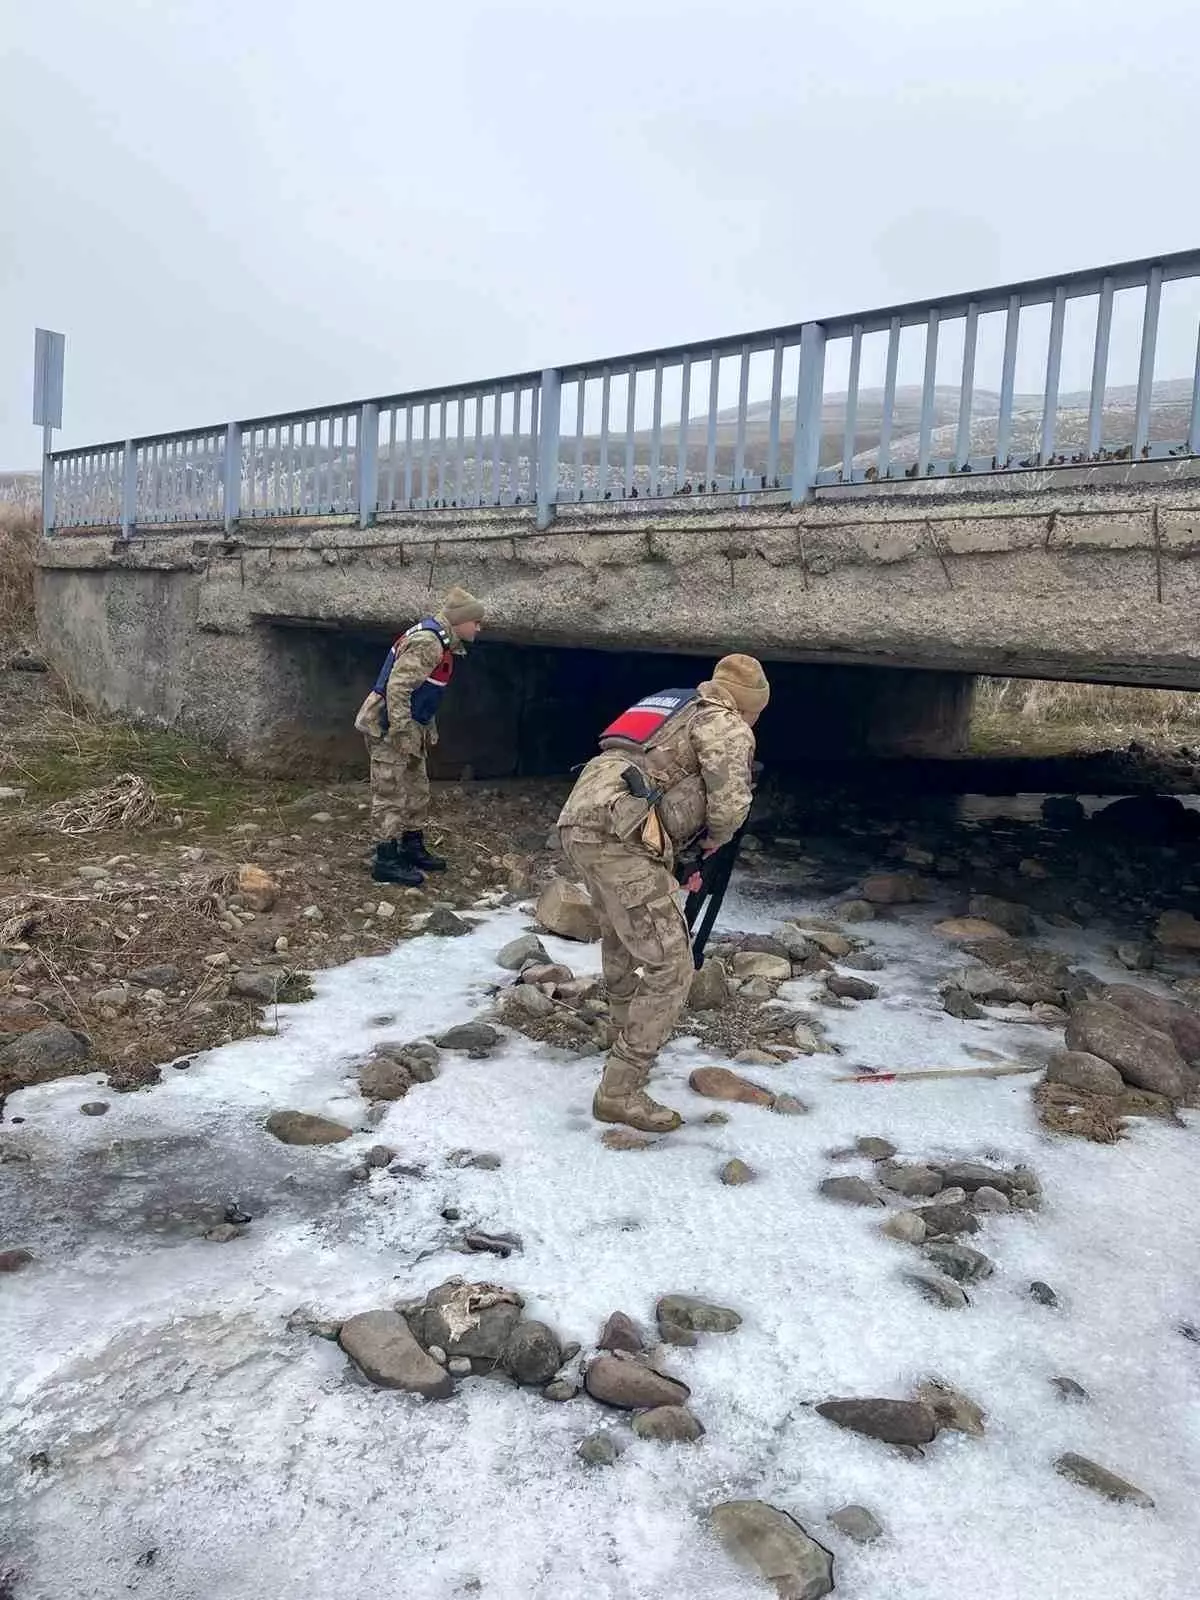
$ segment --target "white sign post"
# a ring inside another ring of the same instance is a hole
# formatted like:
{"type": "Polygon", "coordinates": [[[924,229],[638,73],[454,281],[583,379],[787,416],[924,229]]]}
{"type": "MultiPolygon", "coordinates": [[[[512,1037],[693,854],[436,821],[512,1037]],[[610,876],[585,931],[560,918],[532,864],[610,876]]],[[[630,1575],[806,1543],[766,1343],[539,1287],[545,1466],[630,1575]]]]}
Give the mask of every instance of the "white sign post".
{"type": "Polygon", "coordinates": [[[43,428],[42,471],[42,517],[43,533],[48,534],[54,526],[53,464],[51,458],[53,429],[61,428],[65,350],[65,335],[38,327],[35,332],[33,423],[43,428]]]}

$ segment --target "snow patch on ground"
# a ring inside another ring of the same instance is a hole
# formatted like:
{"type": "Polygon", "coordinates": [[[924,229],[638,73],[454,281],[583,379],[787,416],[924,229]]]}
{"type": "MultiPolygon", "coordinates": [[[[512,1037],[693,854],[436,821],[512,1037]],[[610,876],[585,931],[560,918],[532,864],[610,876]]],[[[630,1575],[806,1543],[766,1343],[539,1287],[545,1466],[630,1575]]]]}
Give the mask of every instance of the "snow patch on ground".
{"type": "MultiPolygon", "coordinates": [[[[1113,1149],[1051,1139],[1034,1121],[1027,1078],[877,1085],[834,1082],[857,1067],[972,1066],[965,1045],[1037,1060],[1058,1038],[1041,1028],[955,1021],[941,1012],[933,988],[962,959],[929,931],[934,907],[856,929],[886,960],[879,1001],[821,1015],[841,1053],[746,1073],[811,1105],[805,1118],[728,1105],[729,1125],[709,1127],[686,1079],[709,1056],[686,1039],[664,1052],[654,1091],[689,1117],[685,1128],[647,1153],[608,1152],[589,1113],[598,1066],[511,1036],[492,1060],[447,1056],[439,1080],[416,1088],[370,1131],[350,1067],[375,1043],[433,1034],[481,1009],[501,973],[491,955],[527,925],[520,912],[499,912],[464,939],[419,939],[317,978],[315,1002],[281,1010],[280,1033],[213,1050],[151,1092],[113,1097],[102,1119],[77,1114],[102,1080],[66,1079],[10,1098],[5,1143],[31,1149],[34,1162],[3,1167],[2,1240],[35,1249],[36,1265],[0,1282],[0,1507],[21,1600],[106,1600],[131,1588],[147,1600],[237,1600],[285,1594],[332,1600],[364,1587],[433,1600],[476,1593],[492,1600],[728,1600],[766,1592],[710,1539],[703,1514],[716,1500],[758,1496],[787,1509],[836,1553],[837,1594],[857,1600],[1034,1600],[1186,1600],[1200,1564],[1200,1352],[1176,1327],[1200,1319],[1195,1211],[1195,1131],[1146,1122],[1113,1149]],[[620,1308],[650,1327],[660,1293],[697,1292],[743,1313],[740,1331],[666,1354],[709,1431],[698,1447],[634,1442],[613,1470],[584,1469],[573,1449],[585,1432],[622,1421],[583,1399],[561,1405],[481,1379],[433,1405],[356,1384],[336,1346],[284,1330],[288,1311],[302,1302],[341,1316],[419,1294],[455,1272],[510,1284],[565,1338],[591,1345],[606,1314],[620,1308]],[[906,1156],[974,1156],[1033,1165],[1046,1188],[1042,1213],[996,1217],[975,1241],[998,1265],[962,1313],[927,1306],[898,1277],[918,1257],[877,1233],[881,1213],[834,1206],[814,1191],[831,1171],[870,1173],[863,1161],[831,1163],[827,1153],[867,1133],[890,1138],[906,1156]],[[920,1463],[832,1427],[810,1405],[832,1395],[898,1395],[933,1374],[962,1388],[989,1412],[983,1440],[943,1434],[920,1463]],[[1051,1463],[1065,1449],[1096,1458],[1155,1496],[1153,1513],[1109,1504],[1056,1476],[1051,1463]],[[261,1129],[267,1112],[285,1106],[335,1117],[362,1131],[334,1148],[285,1150],[261,1129]],[[520,1233],[525,1249],[505,1262],[449,1252],[448,1204],[468,1223],[520,1233]],[[426,1178],[350,1183],[348,1168],[378,1141],[426,1167],[426,1178]],[[869,1505],[887,1528],[885,1541],[861,1550],[827,1527],[827,1514],[850,1500],[869,1505]],[[198,1238],[199,1217],[233,1197],[256,1216],[244,1238],[220,1247],[198,1238]],[[459,1147],[499,1154],[500,1170],[452,1169],[445,1158],[459,1147]],[[746,1188],[723,1188],[716,1172],[735,1155],[759,1174],[746,1188]],[[1093,1394],[1089,1406],[1063,1405],[1049,1380],[1072,1376],[1093,1394]],[[1057,1289],[1057,1312],[1029,1299],[1033,1277],[1057,1289]]],[[[786,915],[821,912],[775,882],[730,897],[725,925],[766,931],[786,915]]],[[[552,957],[594,971],[599,952],[547,938],[552,957]]]]}

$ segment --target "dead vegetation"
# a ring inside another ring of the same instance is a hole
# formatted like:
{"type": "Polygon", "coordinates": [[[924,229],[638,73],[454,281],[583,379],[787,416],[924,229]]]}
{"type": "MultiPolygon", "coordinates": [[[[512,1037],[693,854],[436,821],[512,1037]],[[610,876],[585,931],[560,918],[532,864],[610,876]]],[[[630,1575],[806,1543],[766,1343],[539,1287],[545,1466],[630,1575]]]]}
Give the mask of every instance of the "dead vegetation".
{"type": "Polygon", "coordinates": [[[1174,750],[1200,743],[1200,693],[1150,688],[1007,678],[980,678],[976,690],[972,735],[972,753],[984,755],[1006,752],[1040,755],[1122,749],[1137,743],[1151,750],[1174,750]]]}
{"type": "Polygon", "coordinates": [[[44,825],[68,836],[123,833],[152,826],[159,818],[160,808],[153,790],[145,779],[133,773],[123,773],[107,784],[74,797],[54,803],[45,810],[42,820],[44,825]]]}
{"type": "Polygon", "coordinates": [[[36,631],[34,597],[35,551],[40,527],[37,516],[20,508],[0,503],[0,647],[32,637],[36,631]]]}

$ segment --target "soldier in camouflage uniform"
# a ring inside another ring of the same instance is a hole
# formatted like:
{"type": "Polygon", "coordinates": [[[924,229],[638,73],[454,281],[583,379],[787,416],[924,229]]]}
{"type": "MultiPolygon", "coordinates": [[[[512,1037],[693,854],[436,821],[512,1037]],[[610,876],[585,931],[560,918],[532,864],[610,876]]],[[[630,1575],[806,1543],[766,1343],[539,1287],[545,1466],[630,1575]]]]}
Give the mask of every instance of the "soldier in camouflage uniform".
{"type": "Polygon", "coordinates": [[[485,607],[461,587],[450,589],[438,610],[415,625],[396,641],[384,670],[386,686],[375,685],[355,723],[365,735],[370,759],[371,816],[378,842],[371,876],[378,881],[419,887],[427,872],[444,871],[447,861],[426,849],[422,829],[429,808],[428,751],[437,741],[436,711],[457,657],[461,657],[480,632],[485,607]]]}
{"type": "Polygon", "coordinates": [[[705,856],[731,840],[748,815],[752,796],[753,726],[769,698],[769,686],[759,661],[737,654],[719,661],[711,679],[696,690],[671,690],[647,698],[616,721],[601,737],[601,753],[585,766],[558,820],[564,855],[585,882],[601,922],[603,970],[617,1036],[593,1102],[594,1117],[653,1133],[679,1127],[682,1118],[644,1093],[652,1063],[685,1005],[693,971],[688,930],[676,898],[677,884],[672,872],[676,853],[698,841],[705,856]],[[621,776],[630,765],[639,769],[649,789],[662,795],[653,808],[633,794],[621,776]]]}

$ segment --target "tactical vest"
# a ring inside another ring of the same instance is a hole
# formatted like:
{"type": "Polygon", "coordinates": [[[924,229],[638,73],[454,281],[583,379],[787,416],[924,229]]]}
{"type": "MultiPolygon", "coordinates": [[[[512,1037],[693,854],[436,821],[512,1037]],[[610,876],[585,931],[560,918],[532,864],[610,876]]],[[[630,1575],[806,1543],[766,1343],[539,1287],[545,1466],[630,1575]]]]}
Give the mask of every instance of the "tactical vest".
{"type": "Polygon", "coordinates": [[[602,751],[618,746],[637,751],[649,750],[671,721],[698,699],[696,688],[667,689],[646,697],[625,711],[602,732],[599,742],[602,751]]]}
{"type": "MultiPolygon", "coordinates": [[[[442,644],[443,653],[432,673],[413,689],[410,702],[413,721],[422,726],[427,725],[433,720],[453,671],[452,639],[447,630],[434,617],[426,617],[405,631],[390,648],[373,688],[374,693],[386,698],[387,684],[397,656],[407,641],[417,634],[426,631],[434,633],[442,644]]],[[[384,727],[388,723],[384,712],[384,727]]]]}

